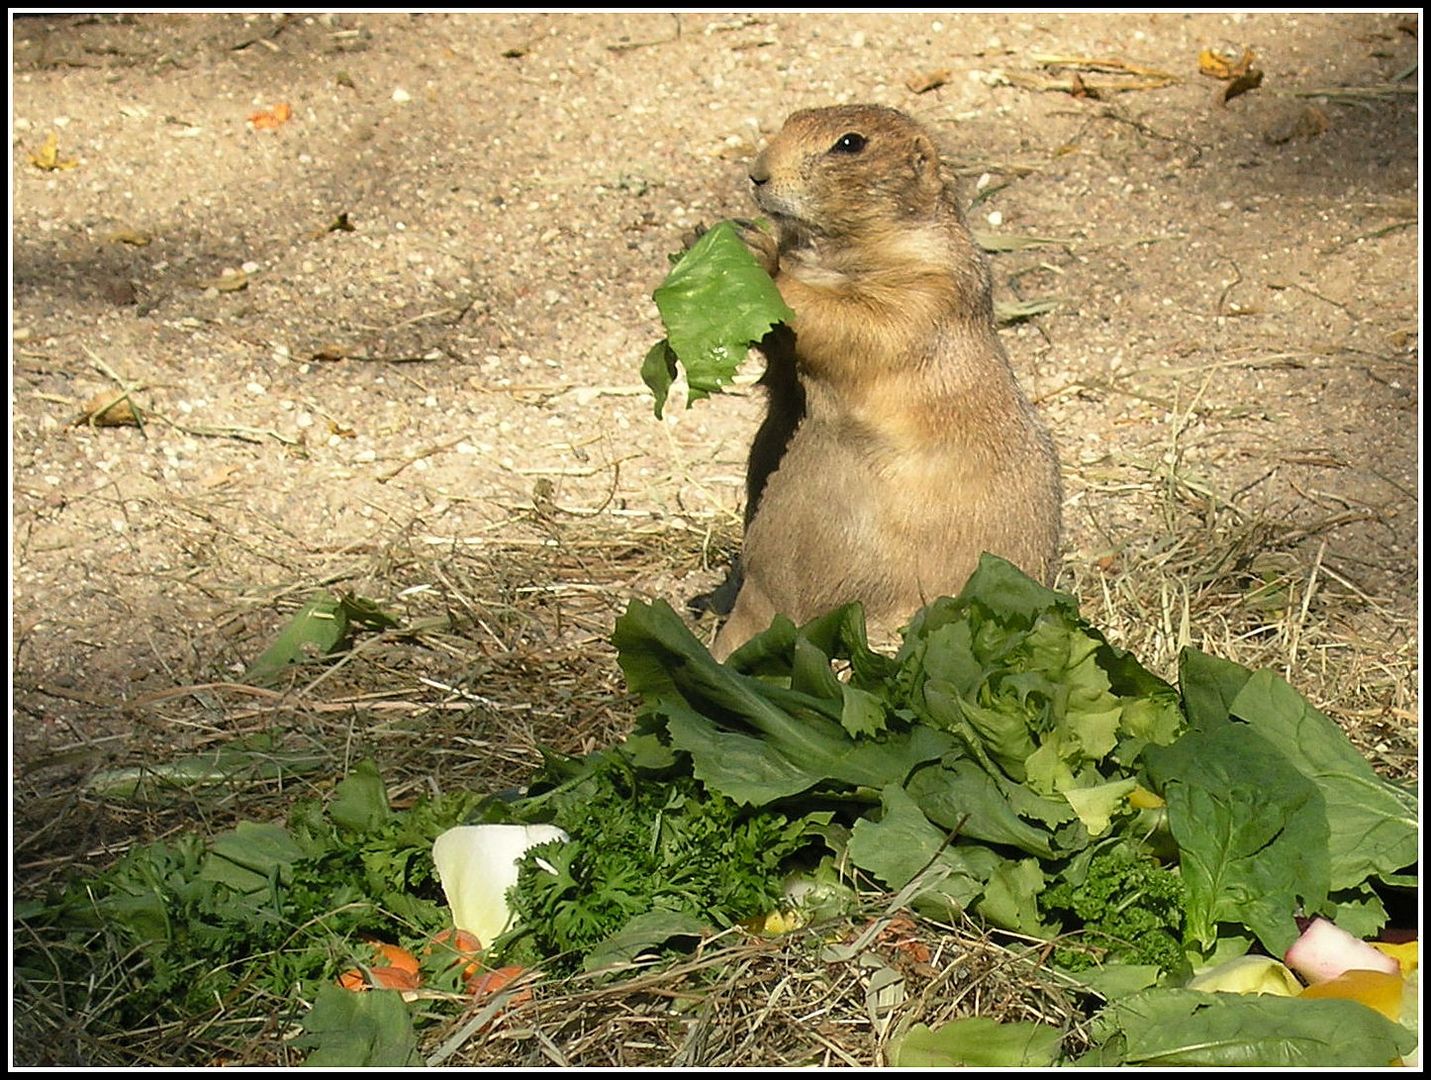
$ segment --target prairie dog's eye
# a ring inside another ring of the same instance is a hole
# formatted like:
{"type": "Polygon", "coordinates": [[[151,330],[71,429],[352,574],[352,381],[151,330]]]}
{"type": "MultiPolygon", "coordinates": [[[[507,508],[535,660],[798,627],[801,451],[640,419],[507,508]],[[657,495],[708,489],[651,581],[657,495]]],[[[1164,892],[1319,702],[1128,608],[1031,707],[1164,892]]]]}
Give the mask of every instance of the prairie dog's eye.
{"type": "Polygon", "coordinates": [[[856,132],[849,132],[840,137],[830,149],[829,153],[856,154],[863,150],[867,144],[867,139],[862,135],[856,132]]]}

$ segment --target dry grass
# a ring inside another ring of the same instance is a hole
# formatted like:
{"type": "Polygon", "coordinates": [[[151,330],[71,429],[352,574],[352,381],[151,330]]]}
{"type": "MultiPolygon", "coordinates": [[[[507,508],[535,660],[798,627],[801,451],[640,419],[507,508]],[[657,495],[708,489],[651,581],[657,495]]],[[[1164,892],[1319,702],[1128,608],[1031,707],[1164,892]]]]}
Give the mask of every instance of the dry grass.
{"type": "MultiPolygon", "coordinates": [[[[66,708],[129,734],[95,745],[79,741],[22,766],[15,781],[16,897],[32,896],[74,869],[107,864],[133,843],[195,830],[211,833],[242,819],[281,818],[298,795],[324,794],[358,756],[375,756],[399,805],[440,790],[500,791],[524,783],[546,747],[579,754],[617,741],[634,717],[607,639],[634,581],[674,600],[694,592],[690,578],[731,547],[731,537],[660,520],[610,516],[577,519],[536,511],[488,535],[437,544],[419,536],[366,556],[344,576],[348,586],[402,618],[403,630],[364,635],[344,657],[271,692],[217,679],[117,703],[76,692],[66,708]],[[308,768],[195,789],[146,784],[133,799],[107,796],[91,784],[102,769],[164,761],[259,734],[308,759],[308,768]]],[[[454,1016],[449,1006],[424,1031],[423,1052],[444,1064],[493,1066],[866,1065],[885,1063],[891,1039],[911,1026],[968,1014],[1046,1020],[1065,1026],[1076,1049],[1081,1015],[1076,1002],[1040,965],[1036,947],[969,926],[943,926],[887,909],[888,898],[872,898],[862,920],[774,940],[730,933],[708,941],[690,958],[608,975],[538,983],[530,1000],[499,1011],[490,1002],[454,1016]]],[[[1079,467],[1072,488],[1153,508],[1135,527],[1073,525],[1085,549],[1070,557],[1061,585],[1079,596],[1088,619],[1162,675],[1174,677],[1177,649],[1188,643],[1252,667],[1271,667],[1338,720],[1381,771],[1399,779],[1415,775],[1417,678],[1414,612],[1359,582],[1358,567],[1338,555],[1333,521],[1298,522],[1259,511],[1191,476],[1174,444],[1161,461],[1079,467]]],[[[299,1002],[257,999],[179,1027],[108,1031],[104,1010],[125,988],[125,972],[97,970],[90,986],[15,986],[15,1060],[22,1063],[162,1064],[195,1063],[287,1064],[299,1002]]],[[[275,627],[272,615],[246,619],[246,651],[255,656],[275,627]]],[[[298,607],[308,589],[292,588],[282,607],[298,607]]],[[[17,699],[40,691],[17,681],[17,699]]]]}
{"type": "Polygon", "coordinates": [[[851,924],[800,932],[781,938],[752,938],[737,931],[705,943],[692,959],[540,986],[532,999],[489,1018],[479,1006],[435,1031],[432,1064],[517,1067],[770,1066],[866,1067],[889,1064],[889,1045],[917,1022],[936,1027],[954,1017],[972,1015],[1050,1023],[1070,1030],[1070,1046],[1081,1046],[1081,1014],[1072,995],[1041,966],[1038,947],[996,941],[972,925],[936,924],[892,909],[876,910],[871,896],[871,910],[851,924]]]}

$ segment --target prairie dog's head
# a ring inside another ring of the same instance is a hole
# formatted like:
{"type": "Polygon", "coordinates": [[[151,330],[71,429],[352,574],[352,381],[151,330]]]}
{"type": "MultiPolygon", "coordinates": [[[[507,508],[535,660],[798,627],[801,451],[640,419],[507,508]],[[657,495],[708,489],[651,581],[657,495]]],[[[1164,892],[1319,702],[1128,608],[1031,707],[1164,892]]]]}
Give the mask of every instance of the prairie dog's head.
{"type": "Polygon", "coordinates": [[[789,116],[780,131],[758,155],[749,170],[756,202],[787,238],[812,237],[835,239],[891,228],[929,218],[939,206],[943,190],[937,146],[930,134],[907,114],[883,106],[851,105],[797,111],[789,116]]]}

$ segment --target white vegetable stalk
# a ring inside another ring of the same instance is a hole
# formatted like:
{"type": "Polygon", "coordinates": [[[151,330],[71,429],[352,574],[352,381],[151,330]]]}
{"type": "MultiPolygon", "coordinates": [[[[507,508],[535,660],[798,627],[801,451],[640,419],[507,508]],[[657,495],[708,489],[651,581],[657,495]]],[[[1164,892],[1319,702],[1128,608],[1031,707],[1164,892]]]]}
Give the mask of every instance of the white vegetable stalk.
{"type": "Polygon", "coordinates": [[[531,847],[554,840],[567,840],[567,833],[552,825],[491,824],[454,827],[439,835],[433,845],[433,860],[457,929],[473,934],[485,949],[509,926],[511,915],[506,899],[507,892],[516,883],[520,858],[531,847]]]}

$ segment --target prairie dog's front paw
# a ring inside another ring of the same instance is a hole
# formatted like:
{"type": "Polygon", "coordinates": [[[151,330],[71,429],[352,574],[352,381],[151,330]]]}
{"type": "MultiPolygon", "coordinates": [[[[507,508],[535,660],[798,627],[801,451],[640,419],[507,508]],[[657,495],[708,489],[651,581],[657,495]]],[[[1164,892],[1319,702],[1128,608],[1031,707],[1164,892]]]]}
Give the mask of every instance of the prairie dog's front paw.
{"type": "Polygon", "coordinates": [[[741,238],[763,269],[773,277],[777,271],[779,263],[778,242],[773,234],[762,229],[754,222],[747,219],[733,219],[733,223],[736,227],[741,238]]]}

